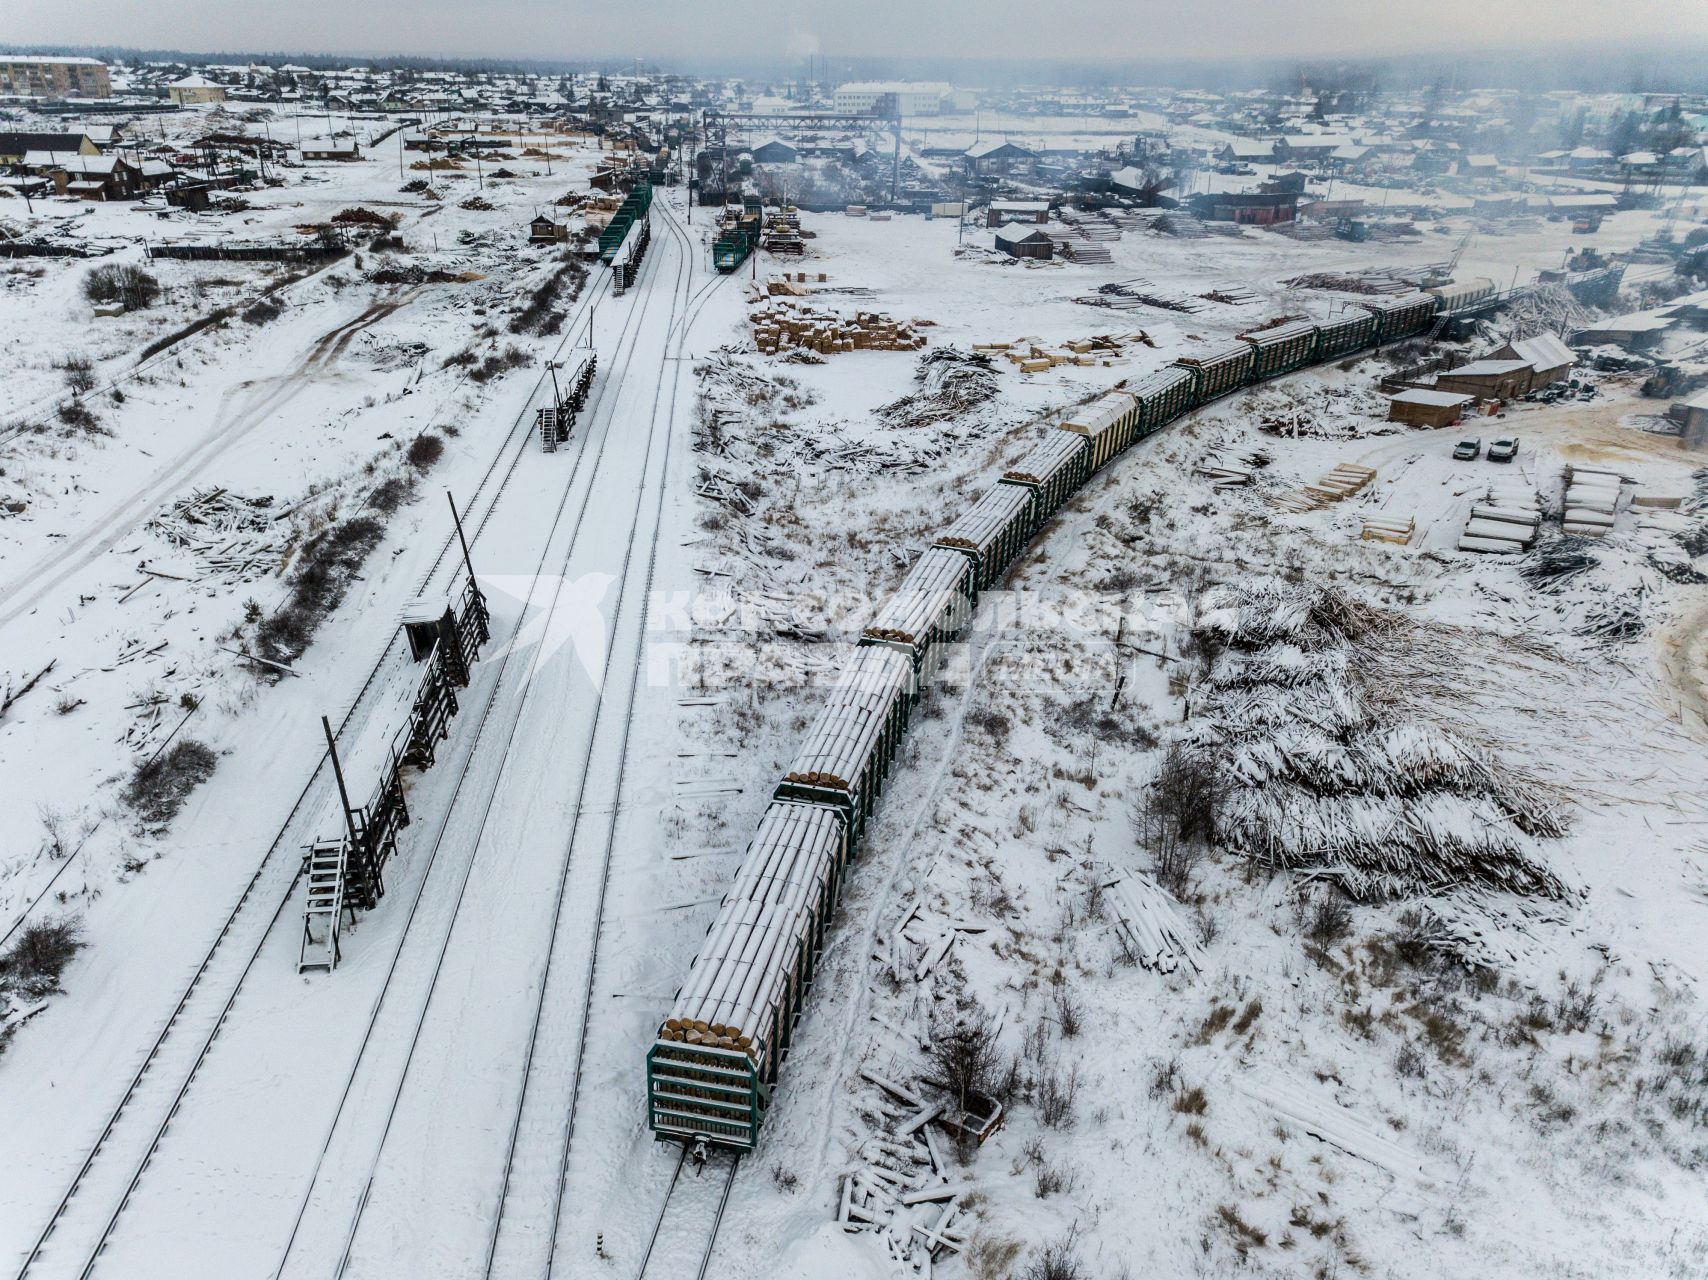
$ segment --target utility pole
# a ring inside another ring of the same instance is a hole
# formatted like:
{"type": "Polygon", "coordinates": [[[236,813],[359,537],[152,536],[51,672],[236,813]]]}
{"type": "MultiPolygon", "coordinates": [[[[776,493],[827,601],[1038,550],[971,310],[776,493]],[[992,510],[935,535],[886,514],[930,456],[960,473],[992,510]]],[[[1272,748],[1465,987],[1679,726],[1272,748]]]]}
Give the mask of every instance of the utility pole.
{"type": "Polygon", "coordinates": [[[471,585],[475,583],[475,573],[472,566],[472,561],[462,523],[452,494],[447,489],[446,494],[451,510],[456,531],[463,555],[465,566],[471,585]]]}

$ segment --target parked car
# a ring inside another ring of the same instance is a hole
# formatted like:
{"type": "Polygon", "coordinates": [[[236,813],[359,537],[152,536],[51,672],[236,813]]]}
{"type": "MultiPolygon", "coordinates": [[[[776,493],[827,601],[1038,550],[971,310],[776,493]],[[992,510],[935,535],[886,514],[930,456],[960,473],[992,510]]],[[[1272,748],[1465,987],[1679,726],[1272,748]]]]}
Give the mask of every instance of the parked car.
{"type": "Polygon", "coordinates": [[[1499,438],[1489,446],[1487,457],[1491,462],[1509,462],[1513,461],[1518,450],[1518,443],[1516,438],[1499,438]]]}
{"type": "Polygon", "coordinates": [[[1454,460],[1475,460],[1481,455],[1481,443],[1480,438],[1467,438],[1460,441],[1453,449],[1452,456],[1454,460]]]}

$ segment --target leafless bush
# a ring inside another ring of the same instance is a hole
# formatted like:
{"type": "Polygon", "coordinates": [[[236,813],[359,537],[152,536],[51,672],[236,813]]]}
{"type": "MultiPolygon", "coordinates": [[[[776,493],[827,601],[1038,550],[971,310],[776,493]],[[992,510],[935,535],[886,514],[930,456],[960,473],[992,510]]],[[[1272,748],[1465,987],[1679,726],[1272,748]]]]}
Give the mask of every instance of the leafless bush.
{"type": "Polygon", "coordinates": [[[68,429],[90,435],[102,434],[105,430],[98,416],[81,400],[75,399],[57,407],[56,413],[61,423],[68,429]]]}
{"type": "Polygon", "coordinates": [[[14,989],[27,998],[35,998],[58,989],[64,969],[83,946],[80,927],[73,920],[29,924],[23,929],[12,949],[0,957],[0,985],[14,989]]]}
{"type": "Polygon", "coordinates": [[[1304,922],[1305,935],[1320,947],[1329,948],[1345,938],[1351,931],[1352,917],[1350,903],[1334,889],[1312,898],[1304,922]]]}
{"type": "Polygon", "coordinates": [[[1068,1129],[1074,1125],[1078,1082],[1077,1062],[1063,1076],[1052,1066],[1040,1072],[1036,1085],[1036,1102],[1041,1122],[1049,1128],[1068,1129]]]}
{"type": "Polygon", "coordinates": [[[261,298],[241,313],[242,320],[254,326],[260,326],[270,322],[282,314],[282,307],[278,302],[270,298],[261,298]]]}
{"type": "Polygon", "coordinates": [[[988,1095],[992,1093],[997,1065],[996,1037],[987,1020],[975,1006],[974,1014],[953,1022],[946,1022],[932,1027],[930,1057],[935,1073],[958,1100],[960,1107],[966,1108],[974,1094],[988,1095]]]}
{"type": "Polygon", "coordinates": [[[149,827],[163,827],[171,821],[192,791],[213,774],[217,763],[217,755],[205,744],[192,739],[186,739],[137,766],[124,792],[125,801],[149,827]]]}
{"type": "Polygon", "coordinates": [[[76,396],[80,396],[92,390],[96,384],[93,364],[86,355],[68,355],[61,360],[58,366],[63,372],[67,388],[76,396]]]}
{"type": "Polygon", "coordinates": [[[351,580],[385,533],[382,524],[371,516],[357,516],[322,531],[307,542],[302,550],[286,604],[257,627],[256,640],[260,655],[282,663],[301,655],[324,620],[340,603],[351,580]]]}
{"type": "Polygon", "coordinates": [[[159,281],[152,275],[134,264],[106,264],[93,269],[83,280],[83,291],[87,300],[96,305],[122,304],[127,311],[146,309],[156,301],[160,293],[159,281]]]}
{"type": "Polygon", "coordinates": [[[1083,1263],[1074,1248],[1077,1226],[1060,1239],[1045,1245],[1029,1264],[1024,1274],[1024,1280],[1083,1280],[1086,1275],[1083,1263]]]}
{"type": "Polygon", "coordinates": [[[438,462],[444,452],[444,442],[439,436],[428,433],[417,436],[411,443],[406,454],[408,463],[420,470],[425,471],[438,462]]]}
{"type": "Polygon", "coordinates": [[[1212,760],[1184,750],[1177,744],[1169,748],[1132,822],[1139,845],[1151,855],[1151,871],[1159,884],[1179,899],[1190,893],[1193,874],[1214,831],[1224,784],[1212,760]]]}
{"type": "Polygon", "coordinates": [[[1073,1038],[1077,1036],[1081,1028],[1082,1008],[1074,998],[1066,983],[1062,982],[1055,985],[1054,998],[1058,1025],[1064,1038],[1073,1038]]]}

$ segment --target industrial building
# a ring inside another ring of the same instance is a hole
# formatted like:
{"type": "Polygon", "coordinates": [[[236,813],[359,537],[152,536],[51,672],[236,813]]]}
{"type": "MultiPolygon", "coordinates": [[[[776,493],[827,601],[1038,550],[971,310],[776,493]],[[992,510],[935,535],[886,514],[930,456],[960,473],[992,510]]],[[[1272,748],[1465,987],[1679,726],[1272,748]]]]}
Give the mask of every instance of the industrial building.
{"type": "Polygon", "coordinates": [[[39,98],[104,98],[112,95],[107,67],[97,59],[85,57],[0,55],[0,96],[15,96],[39,98]]]}
{"type": "Polygon", "coordinates": [[[900,114],[906,116],[940,115],[945,100],[953,90],[948,83],[931,82],[871,81],[867,82],[852,82],[839,86],[835,91],[833,101],[835,111],[842,113],[900,114]]]}

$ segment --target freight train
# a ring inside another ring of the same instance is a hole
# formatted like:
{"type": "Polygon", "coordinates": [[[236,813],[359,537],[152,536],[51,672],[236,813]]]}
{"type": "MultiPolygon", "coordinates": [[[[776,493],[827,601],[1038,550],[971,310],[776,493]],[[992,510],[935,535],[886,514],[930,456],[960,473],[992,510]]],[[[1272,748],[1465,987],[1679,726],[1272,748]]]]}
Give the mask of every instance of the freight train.
{"type": "Polygon", "coordinates": [[[1435,295],[1418,293],[1365,299],[1332,321],[1277,323],[1249,331],[1224,348],[1176,361],[1124,390],[1112,391],[1061,422],[921,554],[895,594],[874,615],[774,795],[646,1059],[648,1123],[656,1137],[746,1151],[754,1148],[810,984],[847,865],[860,846],[916,703],[980,599],[1075,491],[1129,447],[1199,406],[1256,382],[1426,332],[1444,304],[1435,295]]]}

